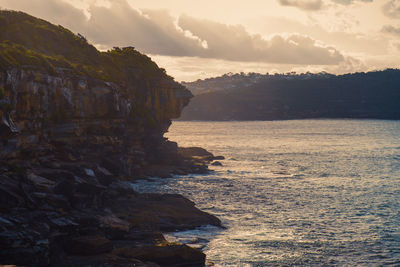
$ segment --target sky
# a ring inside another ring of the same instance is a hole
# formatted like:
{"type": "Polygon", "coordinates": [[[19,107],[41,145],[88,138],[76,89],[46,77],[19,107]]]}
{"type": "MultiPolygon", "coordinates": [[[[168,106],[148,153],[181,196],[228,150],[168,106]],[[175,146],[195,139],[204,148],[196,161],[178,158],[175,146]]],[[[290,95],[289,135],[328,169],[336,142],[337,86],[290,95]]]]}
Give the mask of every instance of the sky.
{"type": "Polygon", "coordinates": [[[0,0],[0,8],[5,9],[19,10],[63,26],[83,35],[100,50],[105,50],[115,47],[133,46],[139,51],[148,55],[178,81],[190,81],[217,76],[230,72],[284,73],[289,72],[326,72],[340,74],[400,67],[400,0],[206,0],[199,1],[191,0],[0,0]]]}

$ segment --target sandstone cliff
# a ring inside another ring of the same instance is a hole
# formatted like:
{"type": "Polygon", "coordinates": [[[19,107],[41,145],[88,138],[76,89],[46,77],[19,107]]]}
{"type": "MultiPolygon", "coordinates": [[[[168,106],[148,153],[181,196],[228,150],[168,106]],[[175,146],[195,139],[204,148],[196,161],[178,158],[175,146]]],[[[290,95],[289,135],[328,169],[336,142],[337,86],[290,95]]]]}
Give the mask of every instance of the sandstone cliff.
{"type": "Polygon", "coordinates": [[[0,137],[4,141],[0,144],[1,155],[18,157],[26,148],[54,142],[61,142],[77,150],[91,146],[92,150],[97,146],[98,150],[107,151],[108,158],[118,157],[119,174],[129,176],[138,176],[133,169],[140,167],[141,160],[147,159],[149,163],[159,163],[160,158],[152,160],[156,151],[169,143],[162,137],[170,124],[170,119],[179,117],[182,108],[188,103],[191,96],[190,92],[177,83],[166,79],[155,81],[147,87],[142,88],[143,94],[138,97],[136,92],[128,85],[125,89],[114,83],[74,74],[67,70],[60,70],[55,74],[50,74],[32,67],[24,68],[11,67],[0,72],[0,88],[3,88],[0,111],[2,117],[0,137]]]}
{"type": "MultiPolygon", "coordinates": [[[[24,153],[24,149],[31,149],[35,146],[62,144],[70,147],[81,157],[91,153],[95,156],[102,154],[108,156],[104,160],[119,176],[138,177],[146,176],[146,171],[154,174],[154,166],[178,164],[176,144],[167,141],[163,137],[173,118],[177,118],[192,96],[189,91],[170,77],[149,58],[130,47],[113,49],[102,53],[89,44],[83,36],[74,34],[61,26],[56,26],[21,12],[0,11],[0,115],[2,119],[0,123],[0,155],[17,157],[24,153]]],[[[178,174],[186,171],[177,169],[178,174]]],[[[164,176],[169,176],[163,168],[164,176]]]]}
{"type": "Polygon", "coordinates": [[[220,221],[215,217],[197,209],[194,203],[178,195],[141,194],[133,190],[128,181],[149,176],[167,177],[176,174],[208,171],[204,161],[180,154],[176,143],[170,142],[163,137],[173,118],[177,118],[192,96],[190,92],[171,78],[150,59],[132,48],[115,48],[107,52],[99,52],[81,36],[77,36],[60,26],[53,25],[20,12],[0,11],[0,238],[0,264],[14,264],[28,266],[159,266],[204,266],[205,256],[202,252],[184,245],[167,242],[160,231],[171,231],[194,228],[205,224],[220,225],[220,221]]]}

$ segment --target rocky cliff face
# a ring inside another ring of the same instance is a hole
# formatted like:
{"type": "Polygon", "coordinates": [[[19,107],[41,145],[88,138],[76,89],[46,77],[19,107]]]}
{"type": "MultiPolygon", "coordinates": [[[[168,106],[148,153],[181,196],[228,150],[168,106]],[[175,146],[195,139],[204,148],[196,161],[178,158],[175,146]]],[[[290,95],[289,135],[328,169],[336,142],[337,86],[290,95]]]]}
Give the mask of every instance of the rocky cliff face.
{"type": "Polygon", "coordinates": [[[83,38],[60,26],[53,25],[24,13],[0,10],[0,265],[47,266],[204,266],[206,256],[200,251],[182,244],[169,243],[160,232],[190,229],[207,224],[219,226],[220,222],[216,217],[198,210],[192,202],[178,195],[141,194],[133,190],[130,181],[150,176],[169,177],[173,174],[183,174],[207,171],[206,161],[210,161],[212,154],[200,159],[181,153],[176,144],[163,137],[173,118],[177,118],[192,96],[190,92],[171,78],[149,58],[130,47],[102,52],[98,51],[83,38]]]}
{"type": "Polygon", "coordinates": [[[181,174],[206,171],[207,167],[202,163],[180,155],[176,143],[167,141],[163,136],[170,123],[170,119],[178,117],[182,109],[189,101],[191,94],[182,86],[170,80],[156,80],[142,84],[131,84],[124,87],[113,83],[78,75],[71,71],[59,69],[55,75],[34,67],[24,68],[11,67],[0,72],[0,178],[0,264],[14,264],[28,266],[133,266],[203,266],[206,258],[202,252],[184,245],[167,242],[159,231],[174,231],[180,229],[189,229],[206,224],[220,225],[220,221],[215,217],[197,209],[192,202],[178,195],[139,194],[133,190],[127,181],[148,176],[167,177],[174,173],[181,174]]]}
{"type": "MultiPolygon", "coordinates": [[[[169,80],[157,80],[140,88],[142,92],[138,94],[137,85],[129,85],[123,88],[113,83],[77,75],[67,70],[59,70],[57,75],[51,74],[35,69],[11,68],[0,72],[0,88],[3,88],[3,95],[1,99],[0,114],[2,118],[0,137],[3,141],[0,145],[1,155],[5,157],[16,156],[26,148],[59,142],[79,150],[92,146],[104,151],[108,148],[117,152],[120,174],[131,176],[136,176],[134,169],[140,169],[140,162],[148,158],[149,163],[161,163],[154,159],[155,151],[169,144],[162,137],[170,124],[170,118],[178,118],[182,109],[189,101],[192,94],[182,86],[169,80]]],[[[107,157],[112,157],[114,153],[110,151],[107,157]]]]}
{"type": "Polygon", "coordinates": [[[192,96],[190,92],[176,82],[146,56],[137,51],[133,47],[115,48],[106,52],[101,52],[91,45],[82,36],[74,34],[61,26],[57,26],[24,13],[0,10],[0,265],[45,266],[204,266],[205,255],[200,251],[182,244],[171,243],[164,239],[161,231],[173,231],[181,229],[191,229],[205,224],[220,225],[220,221],[215,217],[197,209],[194,203],[178,195],[141,194],[133,190],[130,181],[150,176],[169,177],[173,174],[183,174],[207,171],[206,161],[210,161],[212,155],[207,155],[202,159],[193,157],[180,151],[176,144],[163,137],[173,118],[177,118],[192,96]]]}

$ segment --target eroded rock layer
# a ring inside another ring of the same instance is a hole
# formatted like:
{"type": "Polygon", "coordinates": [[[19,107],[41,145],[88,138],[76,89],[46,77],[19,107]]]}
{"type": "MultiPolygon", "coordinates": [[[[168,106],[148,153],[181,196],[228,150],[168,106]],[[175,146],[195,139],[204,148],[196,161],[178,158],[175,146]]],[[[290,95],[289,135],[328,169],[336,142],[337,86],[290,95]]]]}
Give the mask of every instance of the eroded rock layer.
{"type": "Polygon", "coordinates": [[[177,83],[166,80],[155,81],[153,86],[142,89],[145,93],[139,96],[136,90],[129,88],[123,88],[113,83],[77,75],[60,70],[59,75],[51,75],[40,70],[11,68],[5,71],[0,72],[0,87],[5,89],[2,99],[2,107],[0,111],[2,118],[0,136],[2,140],[0,146],[2,155],[6,157],[15,156],[23,156],[23,151],[38,145],[43,148],[43,144],[52,144],[56,143],[71,148],[73,154],[79,154],[78,158],[93,151],[95,157],[101,155],[107,155],[106,160],[114,163],[113,169],[120,175],[132,177],[143,176],[143,170],[148,169],[148,165],[157,164],[171,165],[176,158],[162,155],[176,151],[176,144],[167,141],[162,137],[170,124],[170,119],[178,117],[182,108],[188,103],[191,93],[177,83]]]}

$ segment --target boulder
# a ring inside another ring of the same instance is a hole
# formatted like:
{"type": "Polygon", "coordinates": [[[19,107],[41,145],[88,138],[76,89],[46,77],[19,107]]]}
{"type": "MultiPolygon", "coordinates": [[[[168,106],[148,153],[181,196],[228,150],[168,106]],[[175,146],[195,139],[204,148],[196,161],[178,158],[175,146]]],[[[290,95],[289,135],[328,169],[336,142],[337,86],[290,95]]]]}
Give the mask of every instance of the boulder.
{"type": "Polygon", "coordinates": [[[179,147],[178,150],[178,152],[182,157],[187,158],[201,159],[202,160],[211,161],[214,157],[214,155],[206,150],[206,149],[199,147],[179,147]]]}
{"type": "Polygon", "coordinates": [[[126,221],[122,220],[114,215],[115,214],[109,214],[111,215],[98,216],[98,219],[100,223],[100,227],[104,230],[106,237],[112,240],[124,239],[125,236],[129,233],[130,229],[130,224],[126,221]]]}
{"type": "Polygon", "coordinates": [[[122,198],[114,199],[112,203],[108,203],[114,213],[118,215],[119,218],[123,218],[133,226],[143,229],[147,229],[167,231],[186,230],[209,224],[216,226],[221,226],[221,221],[214,216],[200,210],[196,208],[194,203],[181,195],[169,194],[138,194],[137,196],[129,198],[122,198]]]}
{"type": "Polygon", "coordinates": [[[43,266],[49,264],[48,259],[49,244],[49,240],[44,237],[39,235],[39,233],[34,231],[34,230],[22,228],[12,230],[11,229],[0,231],[0,263],[8,265],[33,266],[43,266]]]}
{"type": "Polygon", "coordinates": [[[7,212],[14,208],[21,207],[19,206],[24,206],[25,202],[25,199],[23,195],[24,195],[19,185],[20,182],[17,180],[21,180],[16,177],[11,177],[4,175],[0,175],[0,211],[5,212],[7,212]]]}
{"type": "Polygon", "coordinates": [[[27,176],[28,180],[29,180],[36,186],[46,190],[46,191],[50,191],[51,187],[55,185],[55,182],[47,179],[43,177],[37,175],[33,173],[29,173],[27,176]]]}
{"type": "Polygon", "coordinates": [[[111,252],[113,247],[111,241],[99,235],[95,235],[91,236],[83,236],[72,238],[66,242],[65,249],[69,254],[76,255],[83,255],[85,256],[101,254],[111,252]]]}
{"type": "Polygon", "coordinates": [[[46,204],[49,210],[56,209],[60,210],[67,211],[71,209],[70,203],[67,198],[63,195],[51,193],[37,192],[33,192],[32,196],[36,201],[43,209],[45,205],[46,204]]]}
{"type": "Polygon", "coordinates": [[[171,178],[172,176],[173,168],[172,166],[162,165],[150,165],[144,170],[146,175],[151,177],[166,178],[171,178]]]}
{"type": "Polygon", "coordinates": [[[142,261],[151,261],[156,263],[162,266],[172,266],[176,267],[193,266],[191,267],[200,266],[204,266],[206,257],[204,253],[199,250],[195,249],[183,244],[169,243],[165,243],[152,246],[146,246],[134,248],[129,248],[129,247],[114,249],[112,253],[121,257],[138,259],[142,261]]]}

